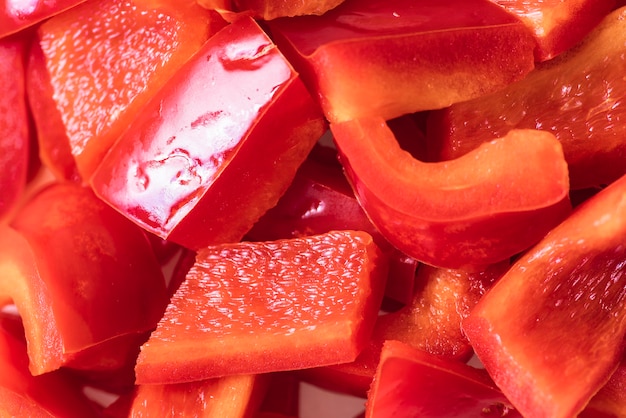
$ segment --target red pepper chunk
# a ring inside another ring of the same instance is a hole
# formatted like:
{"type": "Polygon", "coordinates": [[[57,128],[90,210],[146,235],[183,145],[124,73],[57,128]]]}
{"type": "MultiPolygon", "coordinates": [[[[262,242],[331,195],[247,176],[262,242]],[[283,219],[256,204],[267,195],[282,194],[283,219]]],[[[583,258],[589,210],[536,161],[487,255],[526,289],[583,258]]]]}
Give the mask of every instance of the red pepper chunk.
{"type": "Polygon", "coordinates": [[[141,350],[136,367],[137,384],[177,383],[235,374],[251,374],[298,369],[353,361],[365,345],[371,333],[383,295],[386,276],[386,261],[368,233],[354,231],[339,231],[310,237],[257,243],[246,242],[203,248],[198,253],[196,262],[172,299],[161,321],[141,350]]]}
{"type": "Polygon", "coordinates": [[[81,369],[108,370],[122,367],[159,320],[168,302],[165,279],[143,231],[97,198],[89,189],[70,183],[50,185],[29,200],[12,221],[11,227],[0,227],[0,305],[13,301],[22,316],[27,339],[31,373],[38,375],[65,366],[81,369]]]}
{"type": "Polygon", "coordinates": [[[84,2],[86,0],[67,0],[39,1],[7,0],[0,3],[0,37],[15,33],[62,12],[84,2]]]}
{"type": "Polygon", "coordinates": [[[293,178],[298,168],[326,128],[321,112],[293,69],[259,26],[251,18],[243,18],[221,30],[182,68],[138,115],[134,122],[107,155],[91,180],[95,192],[104,200],[141,226],[161,237],[195,250],[207,245],[239,241],[265,211],[274,206],[293,178]]]}
{"type": "Polygon", "coordinates": [[[482,369],[475,369],[466,364],[440,358],[409,346],[398,341],[388,340],[383,347],[380,360],[368,399],[365,417],[370,418],[405,417],[438,418],[479,417],[488,418],[517,418],[521,416],[510,404],[506,398],[482,369]]]}
{"type": "Polygon", "coordinates": [[[606,185],[626,174],[626,125],[622,122],[626,117],[626,81],[623,76],[626,71],[626,8],[621,8],[606,16],[600,24],[576,47],[547,62],[541,64],[525,78],[495,93],[430,113],[428,121],[428,131],[431,159],[438,161],[457,158],[475,148],[480,144],[504,135],[511,129],[539,129],[553,133],[562,144],[565,157],[569,167],[571,188],[576,189],[606,185]]]}
{"type": "Polygon", "coordinates": [[[440,267],[455,268],[486,265],[501,261],[525,249],[536,242],[551,228],[562,220],[571,211],[568,196],[568,174],[560,143],[550,133],[531,130],[512,131],[507,136],[486,144],[473,152],[453,161],[438,163],[422,163],[400,148],[392,132],[381,118],[368,118],[330,125],[345,171],[362,206],[378,230],[395,246],[417,260],[440,267]]]}
{"type": "Polygon", "coordinates": [[[626,330],[626,207],[626,175],[594,196],[577,208],[571,216],[553,230],[531,250],[524,254],[481,300],[463,323],[463,328],[475,351],[496,383],[524,416],[557,418],[576,416],[615,371],[622,355],[626,330]]]}
{"type": "Polygon", "coordinates": [[[271,20],[268,25],[279,46],[303,75],[311,89],[315,91],[329,121],[338,122],[362,117],[379,116],[389,119],[408,113],[439,108],[495,91],[522,77],[534,68],[534,40],[526,27],[514,17],[486,0],[420,0],[348,0],[321,16],[304,16],[271,20]]]}

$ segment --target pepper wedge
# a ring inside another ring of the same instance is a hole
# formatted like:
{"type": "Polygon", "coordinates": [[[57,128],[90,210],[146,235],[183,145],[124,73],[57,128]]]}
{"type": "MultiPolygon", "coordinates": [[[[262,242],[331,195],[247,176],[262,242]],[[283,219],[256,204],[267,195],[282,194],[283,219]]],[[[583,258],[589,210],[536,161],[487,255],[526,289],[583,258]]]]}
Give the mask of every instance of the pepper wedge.
{"type": "Polygon", "coordinates": [[[336,231],[310,237],[255,243],[246,242],[209,247],[199,250],[196,262],[172,299],[163,317],[149,339],[142,347],[135,370],[138,384],[177,383],[236,374],[251,374],[298,369],[353,361],[368,341],[382,300],[387,270],[385,259],[369,234],[355,231],[336,231]]]}
{"type": "Polygon", "coordinates": [[[626,175],[578,207],[573,214],[553,230],[536,246],[521,257],[482,299],[463,322],[463,328],[478,356],[496,383],[515,406],[524,416],[557,418],[574,416],[582,410],[592,396],[600,389],[617,367],[622,355],[624,337],[626,333],[626,222],[626,175]]]}
{"type": "Polygon", "coordinates": [[[567,165],[564,160],[560,143],[549,133],[530,130],[513,131],[505,137],[484,145],[473,152],[453,161],[440,163],[424,163],[415,159],[407,152],[401,150],[392,133],[382,118],[366,118],[330,125],[346,173],[361,204],[378,230],[395,246],[417,260],[440,267],[459,268],[491,264],[505,259],[535,243],[569,213],[567,165]]]}

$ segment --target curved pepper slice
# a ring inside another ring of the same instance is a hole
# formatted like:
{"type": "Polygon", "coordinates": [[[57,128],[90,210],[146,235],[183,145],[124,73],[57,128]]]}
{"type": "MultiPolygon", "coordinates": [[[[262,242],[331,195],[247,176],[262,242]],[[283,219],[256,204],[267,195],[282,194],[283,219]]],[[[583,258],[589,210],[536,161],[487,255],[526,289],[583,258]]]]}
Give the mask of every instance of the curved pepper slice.
{"type": "Polygon", "coordinates": [[[396,341],[390,340],[383,347],[374,382],[367,401],[366,418],[389,418],[401,416],[427,418],[447,418],[470,417],[498,418],[502,417],[517,418],[522,416],[510,404],[506,398],[483,370],[474,368],[463,363],[445,360],[396,341]]]}
{"type": "Polygon", "coordinates": [[[163,313],[168,300],[164,277],[144,232],[97,198],[90,190],[71,183],[51,185],[32,198],[14,218],[11,227],[0,228],[0,303],[14,302],[23,319],[33,374],[40,374],[65,366],[106,370],[121,367],[128,359],[128,355],[137,349],[145,333],[153,329],[163,313]]]}
{"type": "Polygon", "coordinates": [[[438,163],[424,163],[414,159],[409,153],[401,150],[391,131],[381,118],[368,118],[330,125],[347,175],[360,202],[376,227],[389,241],[410,256],[420,261],[441,267],[454,268],[487,265],[506,259],[535,243],[549,230],[569,213],[567,165],[564,160],[560,144],[550,133],[530,130],[511,131],[507,136],[483,145],[479,149],[454,161],[438,163]]]}
{"type": "Polygon", "coordinates": [[[78,171],[83,180],[87,181],[110,147],[128,126],[139,110],[165,83],[224,23],[218,15],[200,7],[195,2],[170,0],[91,0],[44,22],[38,29],[35,53],[40,55],[30,62],[29,90],[41,143],[40,148],[45,161],[57,173],[72,173],[66,166],[71,163],[70,155],[74,157],[78,171]]]}
{"type": "Polygon", "coordinates": [[[496,383],[524,416],[557,418],[576,416],[616,369],[623,353],[626,325],[626,175],[576,208],[575,212],[514,264],[508,272],[490,289],[463,323],[463,328],[478,356],[496,383]]]}
{"type": "Polygon", "coordinates": [[[616,0],[548,0],[533,2],[525,0],[490,0],[519,18],[535,35],[538,46],[535,56],[538,61],[545,61],[553,58],[564,51],[572,47],[585,37],[615,6],[616,0]]]}
{"type": "Polygon", "coordinates": [[[259,26],[250,18],[241,18],[214,35],[191,60],[187,62],[167,84],[137,116],[134,122],[111,149],[90,181],[95,191],[104,200],[141,226],[161,237],[195,250],[207,245],[239,241],[265,211],[274,206],[293,178],[297,169],[327,127],[320,110],[293,69],[259,26]]]}
{"type": "Polygon", "coordinates": [[[564,53],[549,62],[538,64],[536,69],[525,78],[494,94],[466,102],[453,105],[448,109],[432,112],[428,121],[428,135],[431,146],[432,159],[437,161],[456,158],[470,151],[482,143],[504,135],[511,129],[533,128],[552,132],[562,144],[564,153],[569,166],[571,187],[577,189],[608,184],[626,173],[626,124],[619,122],[626,118],[626,81],[623,76],[626,71],[626,8],[622,8],[607,16],[579,46],[564,53]]]}
{"type": "Polygon", "coordinates": [[[267,242],[246,242],[209,247],[199,250],[196,262],[172,299],[162,319],[150,338],[142,347],[136,366],[137,384],[177,383],[235,374],[251,374],[298,369],[353,361],[369,339],[383,294],[387,271],[385,261],[370,235],[363,232],[339,231],[316,236],[267,242]]]}
{"type": "Polygon", "coordinates": [[[209,9],[218,11],[227,20],[234,20],[242,14],[251,16],[258,19],[269,20],[284,17],[290,17],[304,15],[321,15],[341,4],[345,0],[311,0],[304,2],[300,0],[275,1],[273,0],[198,0],[199,4],[209,9]]]}
{"type": "Polygon", "coordinates": [[[2,39],[0,43],[0,84],[2,91],[0,99],[0,221],[6,218],[15,207],[24,190],[26,184],[29,160],[29,148],[30,134],[25,89],[25,61],[26,39],[2,39]]]}
{"type": "Polygon", "coordinates": [[[303,75],[309,86],[318,96],[329,122],[336,122],[369,116],[381,116],[388,120],[407,113],[439,108],[495,91],[522,77],[534,68],[534,40],[526,27],[513,16],[486,0],[452,0],[444,2],[437,0],[349,0],[321,16],[305,16],[273,20],[267,23],[279,46],[303,75]]]}

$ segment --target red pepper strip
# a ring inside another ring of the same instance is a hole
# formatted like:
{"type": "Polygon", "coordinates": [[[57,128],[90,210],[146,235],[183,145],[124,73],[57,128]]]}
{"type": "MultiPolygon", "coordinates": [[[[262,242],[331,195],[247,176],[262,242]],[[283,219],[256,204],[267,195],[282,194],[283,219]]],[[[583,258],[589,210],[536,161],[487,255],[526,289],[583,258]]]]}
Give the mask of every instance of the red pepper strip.
{"type": "Polygon", "coordinates": [[[15,33],[62,12],[84,2],[86,0],[68,0],[40,1],[6,0],[0,3],[0,38],[15,33]]]}
{"type": "Polygon", "coordinates": [[[472,356],[472,348],[461,330],[461,323],[485,292],[508,268],[510,262],[506,261],[488,267],[484,271],[472,272],[461,270],[440,269],[425,265],[418,267],[417,282],[419,288],[414,295],[411,303],[398,311],[379,316],[376,322],[371,340],[368,345],[353,363],[335,365],[322,368],[306,370],[302,373],[309,381],[332,390],[349,393],[358,396],[365,396],[373,378],[383,344],[386,340],[395,340],[442,358],[459,361],[466,361],[472,356]]]}
{"type": "Polygon", "coordinates": [[[268,20],[284,17],[289,17],[305,15],[321,15],[337,6],[345,0],[317,0],[304,2],[300,0],[290,0],[277,2],[273,0],[198,0],[199,4],[209,9],[218,11],[226,20],[233,21],[244,15],[253,17],[257,19],[268,20]]]}
{"type": "Polygon", "coordinates": [[[9,217],[23,193],[27,179],[29,160],[29,143],[30,139],[29,124],[25,90],[25,59],[26,39],[1,39],[0,44],[0,84],[2,91],[0,98],[0,147],[1,151],[0,156],[0,221],[9,217]]]}
{"type": "Polygon", "coordinates": [[[478,149],[454,161],[438,163],[422,163],[400,149],[392,133],[381,118],[368,118],[331,125],[345,171],[361,204],[376,227],[391,243],[411,257],[432,265],[451,268],[486,265],[501,261],[525,249],[536,242],[551,228],[563,219],[569,211],[567,166],[564,160],[560,144],[550,133],[530,130],[512,131],[505,137],[483,145],[478,149]]]}
{"type": "Polygon", "coordinates": [[[40,376],[31,376],[28,367],[29,360],[26,351],[26,344],[10,330],[13,326],[14,319],[6,317],[5,314],[0,314],[0,416],[7,417],[56,417],[79,418],[96,416],[96,410],[82,394],[79,382],[71,377],[62,370],[57,371],[40,376]]]}
{"type": "Polygon", "coordinates": [[[626,358],[622,360],[616,371],[613,373],[608,381],[592,398],[578,418],[617,418],[626,416],[626,358]]]}
{"type": "Polygon", "coordinates": [[[535,55],[537,61],[546,61],[571,48],[586,36],[615,6],[616,0],[546,0],[538,2],[532,2],[525,0],[490,0],[519,18],[534,34],[538,45],[535,55]]]}
{"type": "Polygon", "coordinates": [[[39,374],[65,366],[103,370],[121,367],[135,351],[145,333],[155,327],[163,312],[168,300],[163,274],[143,231],[95,197],[90,190],[71,183],[63,183],[49,186],[29,201],[16,216],[12,223],[13,228],[5,227],[0,230],[0,268],[2,272],[0,284],[0,301],[13,300],[23,318],[33,374],[39,374]]]}
{"type": "Polygon", "coordinates": [[[67,142],[82,179],[87,181],[110,147],[135,117],[137,113],[177,70],[185,62],[225,23],[219,16],[200,7],[195,2],[171,0],[104,0],[87,2],[44,22],[38,29],[37,43],[43,54],[43,58],[33,60],[32,77],[38,95],[31,99],[37,103],[34,115],[42,140],[41,149],[52,161],[56,157],[54,150],[63,147],[55,141],[67,142]],[[51,120],[45,119],[50,113],[57,117],[51,120]]]}
{"type": "Polygon", "coordinates": [[[106,156],[91,182],[97,194],[132,220],[159,236],[195,250],[207,245],[239,241],[265,211],[274,206],[288,187],[297,169],[326,128],[321,112],[293,69],[258,25],[251,18],[243,18],[226,27],[210,39],[192,59],[188,61],[142,111],[106,156]]]}
{"type": "Polygon", "coordinates": [[[463,363],[445,360],[413,348],[400,342],[391,340],[385,343],[381,354],[381,358],[367,403],[366,418],[404,417],[441,418],[477,417],[508,418],[521,417],[511,406],[507,400],[482,369],[476,369],[463,363]]]}
{"type": "Polygon", "coordinates": [[[311,90],[315,91],[330,123],[364,117],[381,116],[387,120],[408,113],[439,108],[495,91],[522,77],[534,68],[534,41],[530,33],[522,23],[489,1],[450,0],[443,2],[439,0],[347,0],[336,8],[320,16],[306,16],[273,20],[268,25],[276,42],[305,78],[311,90]]]}
{"type": "MultiPolygon", "coordinates": [[[[238,375],[214,379],[167,385],[143,385],[137,386],[132,396],[132,400],[126,405],[112,405],[106,414],[128,417],[228,417],[236,418],[253,417],[258,409],[264,395],[267,377],[262,376],[238,375]]],[[[119,402],[126,404],[129,400],[123,399],[119,402]]]]}
{"type": "Polygon", "coordinates": [[[354,361],[369,339],[382,298],[387,271],[385,261],[370,235],[363,232],[341,231],[308,237],[259,243],[246,242],[209,247],[199,250],[196,262],[172,299],[162,319],[147,343],[143,345],[136,366],[137,384],[177,383],[235,374],[251,374],[298,369],[354,361]]]}
{"type": "Polygon", "coordinates": [[[622,355],[626,330],[626,248],[626,175],[579,206],[570,217],[554,229],[536,246],[521,257],[483,298],[463,323],[463,328],[477,354],[497,384],[524,416],[557,418],[576,416],[615,370],[622,355]]]}
{"type": "Polygon", "coordinates": [[[458,103],[445,110],[431,112],[428,123],[428,137],[433,160],[437,161],[457,158],[475,148],[480,144],[505,135],[510,129],[531,128],[552,132],[562,144],[564,153],[569,166],[571,187],[576,189],[606,185],[626,173],[626,124],[617,122],[626,119],[626,81],[623,76],[626,71],[626,8],[622,8],[608,15],[580,45],[550,61],[540,65],[524,79],[496,93],[464,103],[458,103]]]}

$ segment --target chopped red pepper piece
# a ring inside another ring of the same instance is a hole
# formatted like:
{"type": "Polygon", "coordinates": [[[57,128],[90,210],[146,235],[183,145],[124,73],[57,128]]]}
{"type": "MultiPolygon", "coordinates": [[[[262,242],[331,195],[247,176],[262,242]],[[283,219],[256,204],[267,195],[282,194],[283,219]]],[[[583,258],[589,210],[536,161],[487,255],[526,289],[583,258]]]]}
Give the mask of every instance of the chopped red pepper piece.
{"type": "Polygon", "coordinates": [[[198,0],[199,4],[209,9],[218,11],[228,20],[234,20],[239,16],[244,15],[248,15],[258,19],[269,20],[284,17],[307,15],[321,15],[341,4],[345,0],[311,0],[304,2],[301,0],[287,0],[278,2],[273,0],[198,0]]]}
{"type": "Polygon", "coordinates": [[[163,312],[168,300],[163,274],[143,231],[95,197],[90,190],[71,183],[52,185],[38,194],[23,207],[13,220],[11,228],[5,226],[0,229],[0,269],[2,273],[0,284],[0,303],[14,302],[23,318],[27,339],[32,373],[39,374],[65,366],[103,370],[120,367],[125,364],[141,342],[145,332],[155,327],[163,312]]]}
{"type": "Polygon", "coordinates": [[[20,31],[35,24],[51,17],[84,2],[86,0],[66,0],[40,1],[6,0],[0,3],[0,38],[20,31]]]}
{"type": "Polygon", "coordinates": [[[27,39],[0,39],[0,85],[2,89],[0,97],[0,221],[7,218],[15,207],[23,192],[26,185],[29,161],[29,147],[30,135],[28,114],[25,91],[25,60],[27,39]]]}
{"type": "Polygon", "coordinates": [[[44,57],[32,61],[33,101],[37,102],[34,115],[41,138],[41,151],[55,164],[55,150],[69,150],[75,159],[78,170],[83,179],[87,181],[110,147],[135,117],[138,111],[201,46],[214,33],[225,24],[219,16],[200,7],[194,2],[182,2],[174,0],[92,0],[48,20],[38,28],[38,43],[44,57]],[[49,114],[56,117],[47,120],[49,114]]]}
{"type": "Polygon", "coordinates": [[[521,413],[529,417],[571,417],[579,413],[615,370],[622,355],[626,330],[626,249],[624,238],[626,234],[626,175],[579,206],[570,217],[550,232],[539,244],[522,256],[482,299],[463,323],[463,328],[477,354],[497,384],[521,413]]]}
{"type": "Polygon", "coordinates": [[[520,18],[535,35],[538,45],[535,56],[538,61],[545,61],[553,58],[564,51],[572,47],[585,37],[615,5],[615,0],[545,0],[533,2],[526,0],[490,0],[520,18]]]}
{"type": "Polygon", "coordinates": [[[293,178],[297,169],[326,128],[321,112],[293,69],[258,25],[251,18],[242,18],[226,27],[211,38],[193,58],[187,62],[143,110],[107,155],[92,179],[92,186],[98,195],[131,219],[156,235],[194,250],[210,244],[239,241],[265,211],[274,206],[293,178]]]}
{"type": "Polygon", "coordinates": [[[380,418],[404,416],[427,418],[454,418],[463,417],[508,418],[521,417],[517,411],[512,408],[506,398],[483,370],[474,368],[463,363],[445,360],[396,341],[390,340],[385,343],[381,354],[381,358],[367,403],[366,418],[380,418]]]}
{"type": "Polygon", "coordinates": [[[428,124],[428,133],[433,161],[457,158],[475,148],[480,144],[506,134],[509,130],[517,128],[531,128],[552,132],[562,144],[564,153],[569,166],[571,187],[576,189],[606,185],[626,173],[626,125],[618,122],[626,118],[626,81],[623,76],[626,71],[626,8],[622,8],[608,15],[596,29],[578,46],[548,62],[541,64],[524,79],[494,94],[463,103],[458,103],[445,110],[432,112],[428,124]]]}
{"type": "Polygon", "coordinates": [[[14,334],[10,329],[14,320],[0,313],[0,416],[7,417],[56,417],[79,418],[96,416],[96,410],[82,394],[79,382],[71,377],[63,370],[57,371],[40,376],[32,376],[29,371],[29,362],[24,341],[14,334]]]}
{"type": "Polygon", "coordinates": [[[386,264],[371,236],[363,232],[343,231],[296,239],[257,243],[244,242],[204,248],[199,251],[196,262],[172,299],[162,319],[139,355],[136,370],[138,384],[171,383],[189,381],[234,374],[251,374],[304,368],[353,361],[369,340],[382,298],[386,276],[386,264]]]}
{"type": "Polygon", "coordinates": [[[435,109],[495,91],[524,76],[534,67],[534,41],[529,31],[521,22],[487,0],[451,0],[444,2],[437,0],[349,0],[321,16],[306,16],[269,21],[268,25],[277,43],[306,79],[309,86],[316,92],[329,121],[336,122],[363,117],[381,116],[386,119],[422,110],[435,109]]]}
{"type": "Polygon", "coordinates": [[[507,136],[483,145],[478,149],[454,161],[439,163],[422,163],[400,149],[391,131],[380,117],[330,124],[346,173],[363,207],[378,230],[395,246],[417,260],[441,267],[456,268],[485,265],[501,261],[525,249],[536,242],[551,228],[563,219],[569,212],[567,165],[564,160],[560,143],[550,133],[531,130],[511,131],[507,136]]]}

